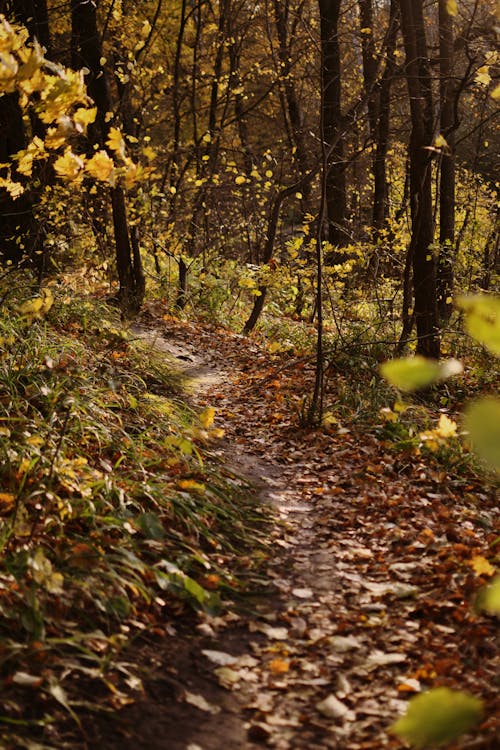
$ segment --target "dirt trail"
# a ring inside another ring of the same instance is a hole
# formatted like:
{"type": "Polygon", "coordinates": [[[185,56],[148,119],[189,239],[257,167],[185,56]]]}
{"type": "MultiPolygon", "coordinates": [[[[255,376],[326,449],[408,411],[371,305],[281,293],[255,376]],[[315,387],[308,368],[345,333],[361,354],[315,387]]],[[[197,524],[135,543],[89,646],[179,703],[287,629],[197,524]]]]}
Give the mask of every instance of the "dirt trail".
{"type": "Polygon", "coordinates": [[[474,614],[470,601],[478,584],[466,562],[485,550],[493,532],[495,500],[483,494],[480,505],[463,499],[480,493],[480,488],[461,484],[447,473],[399,460],[370,434],[361,437],[348,427],[337,426],[330,434],[299,431],[286,401],[269,402],[264,398],[269,387],[284,390],[286,383],[272,385],[263,366],[267,355],[245,338],[168,321],[164,329],[135,331],[154,347],[177,359],[186,375],[196,381],[192,396],[201,408],[208,404],[218,407],[219,422],[227,434],[218,451],[226,462],[253,481],[264,502],[271,502],[280,520],[273,532],[274,554],[267,568],[276,594],[260,601],[253,615],[201,619],[195,631],[177,632],[167,644],[144,647],[140,658],[148,666],[144,699],[121,713],[118,730],[107,744],[106,748],[165,750],[250,750],[263,745],[281,750],[377,750],[404,746],[386,730],[414,693],[438,684],[469,690],[489,700],[488,719],[474,738],[462,740],[457,748],[498,748],[498,731],[494,710],[494,676],[499,664],[494,642],[495,623],[474,614]]]}

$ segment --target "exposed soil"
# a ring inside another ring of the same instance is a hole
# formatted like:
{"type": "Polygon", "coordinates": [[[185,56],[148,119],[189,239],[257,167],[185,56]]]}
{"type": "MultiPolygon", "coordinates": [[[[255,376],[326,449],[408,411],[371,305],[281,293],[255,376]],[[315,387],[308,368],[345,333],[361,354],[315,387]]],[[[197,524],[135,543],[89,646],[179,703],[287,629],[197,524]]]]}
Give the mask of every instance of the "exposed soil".
{"type": "Polygon", "coordinates": [[[473,610],[474,595],[487,578],[474,572],[470,560],[489,555],[497,521],[495,497],[473,478],[460,478],[423,460],[400,456],[372,433],[360,434],[348,423],[319,431],[300,430],[291,404],[297,404],[311,374],[290,362],[272,359],[248,338],[169,320],[135,332],[176,359],[193,382],[193,399],[201,407],[209,404],[218,408],[218,423],[226,432],[216,451],[223,460],[253,483],[263,502],[272,503],[277,516],[267,574],[272,585],[267,595],[248,602],[247,611],[172,623],[172,635],[166,639],[146,638],[131,657],[143,666],[144,690],[135,703],[88,729],[89,747],[110,750],[224,750],[249,750],[263,745],[283,750],[365,749],[401,748],[405,745],[387,731],[414,694],[439,684],[468,691],[486,700],[486,719],[473,736],[464,738],[454,747],[492,749],[500,746],[497,691],[498,663],[497,623],[473,610]]]}

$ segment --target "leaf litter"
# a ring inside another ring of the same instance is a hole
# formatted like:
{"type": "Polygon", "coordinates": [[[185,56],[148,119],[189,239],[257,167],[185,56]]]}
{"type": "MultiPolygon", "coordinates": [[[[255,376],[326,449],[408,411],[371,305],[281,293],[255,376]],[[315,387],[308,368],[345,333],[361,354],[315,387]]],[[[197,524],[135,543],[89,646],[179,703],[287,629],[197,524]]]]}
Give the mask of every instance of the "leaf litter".
{"type": "Polygon", "coordinates": [[[473,601],[492,566],[490,544],[495,537],[496,509],[494,494],[472,474],[464,476],[418,455],[402,455],[378,435],[376,427],[361,429],[354,423],[339,431],[335,424],[314,432],[297,430],[296,407],[312,376],[305,369],[284,367],[286,355],[268,355],[252,338],[247,340],[212,326],[181,323],[168,319],[164,335],[193,354],[214,369],[214,378],[194,395],[200,406],[216,405],[218,422],[226,433],[218,455],[253,482],[262,499],[273,507],[278,521],[272,533],[273,552],[268,561],[267,576],[273,587],[235,619],[220,616],[215,627],[204,614],[198,627],[202,641],[193,643],[189,653],[196,664],[208,656],[208,668],[203,667],[202,683],[210,692],[223,688],[218,701],[231,697],[230,707],[200,722],[167,745],[174,750],[188,748],[193,741],[203,750],[216,750],[229,746],[245,750],[263,745],[281,750],[328,749],[375,750],[405,746],[389,729],[405,711],[410,697],[437,686],[469,690],[487,703],[487,717],[470,741],[463,737],[459,748],[494,748],[498,731],[498,697],[494,689],[498,660],[494,621],[474,610],[473,601]],[[237,716],[237,738],[229,732],[227,721],[237,716]],[[231,642],[231,654],[209,656],[231,642]]]}
{"type": "MultiPolygon", "coordinates": [[[[380,433],[376,424],[363,427],[344,416],[339,430],[337,421],[318,431],[297,429],[297,412],[302,394],[308,391],[312,374],[305,364],[289,368],[286,354],[269,354],[252,339],[244,339],[212,326],[202,326],[169,318],[154,332],[155,346],[164,341],[186,355],[185,373],[203,372],[204,384],[193,388],[193,401],[221,428],[226,435],[212,454],[253,483],[263,502],[272,506],[277,520],[271,534],[272,553],[267,560],[267,582],[257,581],[262,593],[242,602],[239,609],[215,615],[200,611],[193,625],[184,610],[169,620],[160,637],[143,631],[136,658],[142,660],[143,682],[133,705],[125,705],[113,719],[98,719],[76,747],[132,750],[139,742],[151,750],[221,750],[226,747],[243,750],[264,746],[285,750],[344,748],[351,750],[398,749],[406,745],[388,730],[405,711],[410,697],[435,687],[466,689],[485,701],[485,717],[474,737],[461,740],[460,748],[494,748],[498,737],[498,698],[494,686],[499,662],[494,619],[474,610],[474,598],[494,567],[490,545],[498,535],[495,496],[473,473],[465,476],[415,453],[400,454],[380,433]]],[[[37,564],[46,577],[52,574],[40,556],[37,564]]]]}

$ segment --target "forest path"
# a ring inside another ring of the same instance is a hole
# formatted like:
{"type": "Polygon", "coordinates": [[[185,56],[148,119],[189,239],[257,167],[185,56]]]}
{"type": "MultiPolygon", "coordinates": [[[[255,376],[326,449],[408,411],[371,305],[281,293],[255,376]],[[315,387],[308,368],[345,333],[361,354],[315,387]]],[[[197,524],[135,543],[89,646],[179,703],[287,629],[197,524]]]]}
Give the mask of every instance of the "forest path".
{"type": "MultiPolygon", "coordinates": [[[[297,427],[297,414],[302,394],[309,392],[311,371],[283,355],[272,356],[251,340],[213,327],[182,323],[172,318],[136,329],[136,334],[180,362],[182,371],[193,380],[193,401],[201,409],[209,405],[217,409],[216,425],[225,429],[225,437],[215,449],[229,466],[249,478],[264,503],[271,502],[278,519],[272,531],[273,553],[266,570],[276,593],[260,599],[252,613],[201,618],[196,630],[176,631],[164,647],[152,646],[143,650],[142,659],[149,664],[144,698],[122,712],[119,737],[110,738],[107,748],[164,750],[249,750],[265,745],[280,750],[377,750],[404,746],[386,730],[404,709],[409,696],[438,683],[467,690],[493,703],[498,654],[494,647],[494,623],[474,613],[470,601],[479,584],[469,561],[486,552],[493,533],[495,502],[473,480],[466,482],[421,460],[398,455],[371,432],[360,433],[353,425],[336,423],[328,430],[307,431],[297,427]]],[[[489,748],[498,747],[493,709],[479,734],[459,747],[489,748]]]]}

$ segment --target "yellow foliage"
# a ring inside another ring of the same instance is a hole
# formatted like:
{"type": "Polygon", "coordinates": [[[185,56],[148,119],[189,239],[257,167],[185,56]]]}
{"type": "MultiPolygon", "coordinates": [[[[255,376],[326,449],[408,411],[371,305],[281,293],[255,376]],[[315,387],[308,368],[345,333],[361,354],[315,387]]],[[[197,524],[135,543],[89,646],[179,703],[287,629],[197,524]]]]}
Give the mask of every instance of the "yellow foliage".
{"type": "Polygon", "coordinates": [[[214,422],[216,412],[215,408],[211,407],[207,407],[207,408],[203,410],[199,416],[199,420],[202,426],[206,429],[210,428],[214,422]]]}
{"type": "Polygon", "coordinates": [[[100,149],[92,158],[88,160],[85,168],[87,173],[98,180],[108,182],[112,187],[115,183],[115,166],[113,161],[106,151],[100,149]]]}
{"type": "Polygon", "coordinates": [[[85,163],[83,159],[72,152],[71,147],[67,147],[63,156],[58,157],[54,163],[54,169],[59,177],[68,182],[80,182],[83,178],[83,172],[85,167],[85,163]]]}
{"type": "Polygon", "coordinates": [[[6,178],[0,177],[0,189],[4,188],[9,194],[14,199],[20,196],[24,191],[23,186],[19,183],[14,181],[9,177],[6,178]]]}
{"type": "Polygon", "coordinates": [[[125,149],[125,142],[122,135],[121,131],[115,127],[111,127],[108,134],[108,139],[105,144],[118,156],[124,159],[126,158],[125,149]]]}
{"type": "Polygon", "coordinates": [[[74,113],[73,117],[75,124],[81,128],[82,132],[86,132],[87,126],[95,121],[97,113],[97,107],[89,108],[80,107],[74,113]]]}
{"type": "Polygon", "coordinates": [[[35,319],[42,319],[48,312],[51,308],[54,302],[52,291],[48,288],[42,290],[40,296],[35,297],[24,302],[16,306],[15,310],[25,318],[28,323],[32,323],[35,319]]]}
{"type": "Polygon", "coordinates": [[[44,143],[41,138],[36,135],[26,149],[18,152],[15,156],[17,160],[17,170],[18,172],[27,176],[32,176],[33,161],[44,158],[48,155],[44,143]]]}

